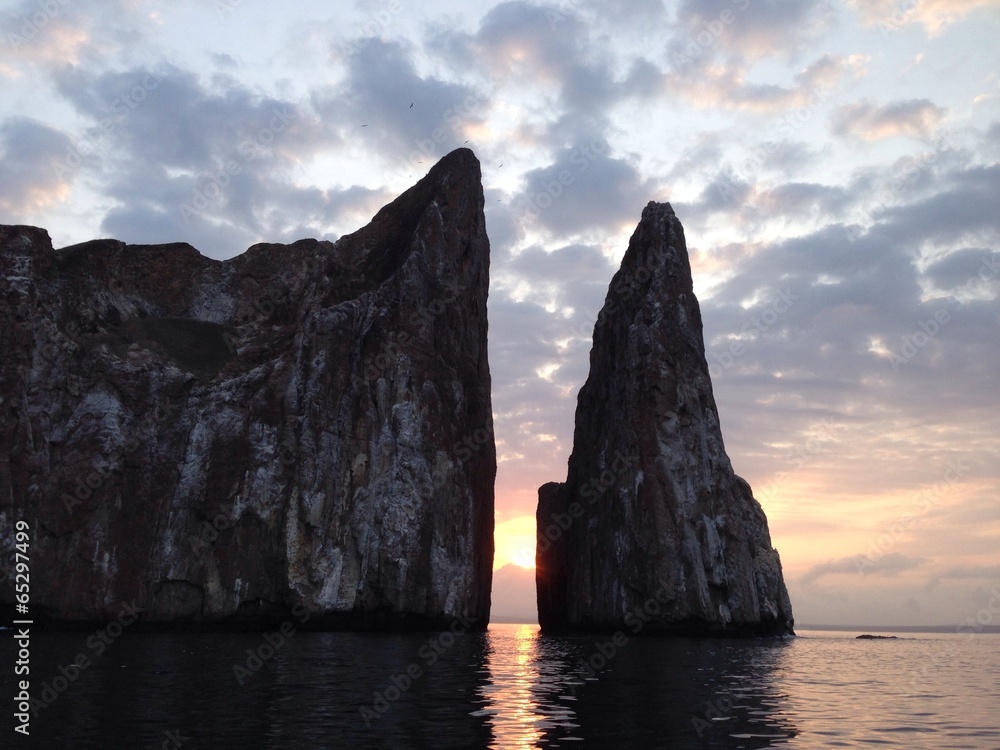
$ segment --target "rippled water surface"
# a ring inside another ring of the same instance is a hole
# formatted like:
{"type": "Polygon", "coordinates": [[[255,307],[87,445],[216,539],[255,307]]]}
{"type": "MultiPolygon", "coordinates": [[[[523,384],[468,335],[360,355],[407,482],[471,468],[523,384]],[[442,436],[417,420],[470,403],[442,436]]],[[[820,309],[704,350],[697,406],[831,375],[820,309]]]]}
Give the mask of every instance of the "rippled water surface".
{"type": "Polygon", "coordinates": [[[405,634],[295,633],[271,653],[262,637],[254,634],[124,634],[98,654],[90,634],[33,634],[31,691],[38,698],[44,682],[62,689],[32,722],[30,743],[11,732],[14,649],[9,631],[2,638],[4,714],[1,747],[78,748],[530,748],[765,748],[895,747],[918,748],[1000,748],[1000,635],[904,635],[896,640],[856,641],[853,633],[806,631],[786,641],[737,641],[635,638],[540,638],[536,626],[497,624],[485,634],[405,634]],[[59,673],[80,653],[92,662],[69,681],[59,673]],[[257,662],[247,652],[271,657],[257,662]]]}

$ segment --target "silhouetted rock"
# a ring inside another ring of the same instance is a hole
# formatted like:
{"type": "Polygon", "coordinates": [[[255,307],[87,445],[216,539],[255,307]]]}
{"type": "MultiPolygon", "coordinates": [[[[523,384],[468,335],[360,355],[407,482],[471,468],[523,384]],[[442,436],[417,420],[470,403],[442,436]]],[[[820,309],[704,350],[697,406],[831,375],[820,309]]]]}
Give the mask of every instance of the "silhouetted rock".
{"type": "MultiPolygon", "coordinates": [[[[31,612],[37,621],[82,622],[115,618],[125,602],[142,609],[142,623],[255,626],[309,610],[312,627],[436,628],[461,615],[483,629],[488,622],[492,573],[495,457],[487,348],[488,243],[478,160],[462,148],[443,159],[425,178],[377,214],[368,226],[335,242],[301,240],[290,245],[258,244],[232,260],[215,262],[186,244],[136,246],[101,239],[56,251],[42,228],[0,226],[0,342],[2,346],[0,426],[0,527],[9,548],[16,519],[31,528],[31,612]]],[[[0,599],[10,610],[14,587],[4,586],[0,599]]]]}
{"type": "Polygon", "coordinates": [[[765,516],[746,482],[735,475],[725,451],[705,355],[700,310],[694,294],[683,230],[670,205],[650,203],[645,209],[595,326],[589,376],[578,397],[573,451],[565,484],[548,483],[539,489],[536,583],[540,625],[546,633],[573,629],[656,633],[751,635],[791,634],[792,614],[777,552],[772,548],[765,516]]]}
{"type": "Polygon", "coordinates": [[[875,639],[897,639],[897,636],[871,635],[873,634],[863,634],[856,637],[856,639],[872,640],[875,639]]]}

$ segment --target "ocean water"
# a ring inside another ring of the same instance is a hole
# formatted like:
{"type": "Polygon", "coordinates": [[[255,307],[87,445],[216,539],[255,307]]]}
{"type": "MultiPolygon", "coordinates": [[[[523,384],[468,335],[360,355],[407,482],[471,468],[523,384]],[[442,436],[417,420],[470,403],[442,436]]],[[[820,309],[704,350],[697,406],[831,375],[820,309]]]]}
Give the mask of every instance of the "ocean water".
{"type": "Polygon", "coordinates": [[[10,631],[0,632],[4,710],[0,748],[151,748],[611,748],[1000,748],[1000,634],[901,634],[897,640],[857,641],[851,633],[802,630],[797,638],[763,641],[587,637],[541,637],[534,625],[493,624],[485,634],[408,634],[294,633],[273,647],[258,634],[124,633],[106,643],[88,633],[33,633],[31,649],[32,693],[51,699],[31,722],[28,740],[12,731],[15,649],[10,631]],[[86,668],[69,667],[82,654],[86,668]]]}

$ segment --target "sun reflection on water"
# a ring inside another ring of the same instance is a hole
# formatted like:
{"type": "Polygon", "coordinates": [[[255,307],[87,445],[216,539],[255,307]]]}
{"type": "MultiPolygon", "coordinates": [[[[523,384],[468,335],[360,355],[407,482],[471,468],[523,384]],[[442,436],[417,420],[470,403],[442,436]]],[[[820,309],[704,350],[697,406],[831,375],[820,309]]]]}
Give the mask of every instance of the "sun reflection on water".
{"type": "Polygon", "coordinates": [[[478,689],[484,706],[472,715],[485,716],[492,727],[495,748],[533,748],[546,744],[546,736],[555,731],[565,739],[578,725],[574,711],[557,701],[576,700],[565,694],[570,678],[566,663],[544,652],[537,625],[501,625],[490,625],[490,642],[485,661],[490,680],[478,689]]]}

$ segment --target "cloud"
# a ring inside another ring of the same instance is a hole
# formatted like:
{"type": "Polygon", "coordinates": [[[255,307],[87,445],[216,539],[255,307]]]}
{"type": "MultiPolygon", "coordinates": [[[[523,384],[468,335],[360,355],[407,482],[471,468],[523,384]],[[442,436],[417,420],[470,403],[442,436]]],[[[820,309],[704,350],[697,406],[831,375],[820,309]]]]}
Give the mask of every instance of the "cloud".
{"type": "Polygon", "coordinates": [[[658,27],[652,24],[661,24],[667,22],[667,13],[662,0],[578,0],[577,7],[588,11],[594,15],[596,19],[602,22],[624,26],[633,31],[638,27],[643,30],[648,30],[658,34],[658,27]]]}
{"type": "Polygon", "coordinates": [[[936,172],[937,189],[932,194],[874,212],[876,218],[884,223],[884,230],[893,242],[914,243],[935,240],[939,242],[959,241],[964,238],[984,239],[988,237],[995,241],[1000,230],[1000,222],[996,210],[996,196],[1000,190],[1000,165],[980,166],[976,165],[963,169],[936,172]]]}
{"type": "Polygon", "coordinates": [[[678,9],[677,22],[681,29],[668,46],[668,59],[677,60],[694,56],[707,57],[717,52],[753,60],[794,53],[826,27],[830,19],[826,4],[806,0],[685,0],[678,9]]]}
{"type": "Polygon", "coordinates": [[[229,54],[211,53],[209,56],[215,66],[221,69],[235,70],[239,68],[239,64],[235,58],[229,54]]]}
{"type": "Polygon", "coordinates": [[[308,103],[268,96],[228,79],[216,78],[204,85],[193,72],[169,65],[96,72],[66,66],[54,77],[59,91],[88,125],[61,151],[67,181],[83,175],[117,203],[102,217],[102,231],[130,242],[187,241],[213,257],[228,257],[261,240],[290,242],[303,236],[330,237],[335,225],[345,232],[364,224],[392,195],[383,188],[324,186],[297,183],[292,177],[301,166],[342,143],[341,139],[308,103]],[[66,152],[83,154],[83,158],[67,160],[66,152]]]}
{"type": "Polygon", "coordinates": [[[772,216],[820,213],[824,215],[838,214],[851,203],[852,199],[846,190],[838,186],[831,186],[813,183],[800,183],[790,182],[760,192],[756,197],[757,205],[772,216]]]}
{"type": "Polygon", "coordinates": [[[65,1],[54,0],[48,3],[25,2],[0,10],[0,27],[3,38],[0,47],[0,62],[9,69],[12,76],[20,75],[37,65],[48,67],[57,65],[79,63],[81,52],[91,45],[90,34],[78,11],[65,1]]]}
{"type": "Polygon", "coordinates": [[[988,248],[980,247],[967,247],[950,252],[931,263],[925,270],[924,275],[938,289],[946,291],[958,290],[969,285],[989,281],[996,273],[995,269],[1000,269],[1000,258],[996,252],[988,248]]]}
{"type": "Polygon", "coordinates": [[[754,81],[756,63],[740,57],[712,60],[707,57],[697,60],[681,55],[674,55],[672,69],[664,75],[663,90],[669,94],[684,97],[686,101],[700,108],[716,108],[765,115],[793,113],[795,119],[781,121],[781,130],[797,130],[811,115],[812,111],[821,108],[844,77],[858,78],[864,74],[867,58],[863,55],[842,56],[826,53],[783,81],[774,80],[773,74],[767,76],[767,81],[754,81]]]}
{"type": "Polygon", "coordinates": [[[595,140],[556,153],[553,163],[524,173],[522,191],[512,199],[515,211],[525,219],[551,232],[569,236],[600,228],[609,229],[634,222],[655,189],[651,182],[642,177],[637,167],[625,159],[612,157],[607,141],[595,140]]]}
{"type": "Polygon", "coordinates": [[[822,104],[825,96],[811,80],[827,80],[823,75],[807,77],[802,74],[787,84],[769,83],[755,83],[749,79],[749,68],[740,62],[700,69],[688,69],[667,76],[665,88],[670,93],[682,96],[689,102],[700,108],[717,108],[762,114],[773,114],[790,110],[815,108],[822,104]]]}
{"type": "Polygon", "coordinates": [[[848,4],[858,13],[863,23],[868,26],[878,26],[884,34],[893,32],[911,23],[920,23],[931,37],[938,35],[948,26],[957,23],[976,10],[1000,7],[998,0],[920,0],[920,2],[900,3],[896,0],[847,0],[848,4]]]}
{"type": "Polygon", "coordinates": [[[970,565],[952,566],[934,573],[927,582],[925,591],[933,591],[944,581],[974,582],[983,581],[991,583],[995,582],[1000,583],[1000,565],[985,565],[970,565]]]}
{"type": "Polygon", "coordinates": [[[536,245],[526,248],[494,271],[495,282],[506,289],[507,293],[526,297],[522,304],[535,304],[536,314],[548,318],[543,325],[536,321],[530,329],[544,344],[540,349],[545,360],[538,367],[555,361],[564,362],[569,350],[588,349],[594,324],[607,292],[608,284],[616,269],[600,248],[594,245],[577,244],[562,247],[550,252],[536,245]]]}
{"type": "Polygon", "coordinates": [[[527,248],[502,266],[503,272],[511,273],[535,283],[548,283],[559,289],[575,289],[581,284],[601,289],[606,286],[603,282],[604,275],[610,278],[615,269],[597,246],[576,244],[561,247],[549,252],[537,245],[527,248]]]}
{"type": "Polygon", "coordinates": [[[808,88],[830,89],[837,85],[846,75],[855,79],[863,77],[867,72],[867,67],[871,60],[870,55],[856,54],[845,57],[828,53],[820,57],[800,72],[796,77],[796,81],[808,88]]]}
{"type": "Polygon", "coordinates": [[[70,150],[72,145],[70,139],[63,133],[33,119],[22,117],[11,117],[0,123],[0,171],[3,175],[0,185],[0,209],[13,216],[35,213],[53,204],[66,199],[69,192],[69,181],[60,174],[57,168],[70,150]]]}
{"type": "Polygon", "coordinates": [[[971,579],[994,580],[1000,580],[1000,565],[981,565],[979,566],[957,566],[948,568],[936,574],[936,579],[971,579]]]}
{"type": "Polygon", "coordinates": [[[96,139],[102,136],[104,141],[150,163],[171,168],[208,171],[224,166],[227,160],[281,162],[288,163],[295,158],[299,149],[312,147],[321,142],[332,145],[336,142],[323,128],[317,117],[301,103],[262,95],[226,79],[219,89],[203,87],[194,72],[168,64],[95,74],[85,69],[69,67],[62,69],[55,78],[60,93],[83,115],[95,123],[86,136],[96,139]]]}
{"type": "Polygon", "coordinates": [[[937,129],[947,113],[947,109],[925,99],[896,102],[880,106],[866,101],[840,107],[832,115],[832,130],[837,136],[854,138],[865,141],[874,141],[902,135],[920,138],[928,138],[937,129]]]}
{"type": "MultiPolygon", "coordinates": [[[[544,306],[532,300],[514,301],[507,293],[491,293],[490,310],[492,316],[490,346],[491,370],[495,384],[493,399],[495,413],[499,415],[518,415],[519,423],[530,420],[549,434],[566,432],[560,425],[572,420],[571,414],[575,406],[570,397],[576,389],[562,389],[567,383],[579,387],[586,375],[587,353],[596,315],[590,310],[579,310],[571,317],[550,313],[544,306]],[[541,376],[551,365],[556,368],[546,379],[541,376]],[[563,368],[572,363],[571,372],[563,368]]],[[[517,430],[509,437],[516,445],[533,437],[532,430],[517,430]]]]}
{"type": "Polygon", "coordinates": [[[312,97],[314,106],[323,119],[336,124],[352,145],[361,146],[388,162],[396,162],[400,168],[426,160],[427,168],[438,158],[460,146],[472,136],[471,129],[483,119],[490,105],[485,95],[471,87],[432,76],[422,77],[415,70],[411,52],[402,43],[371,38],[364,40],[348,58],[346,79],[337,86],[316,92],[312,97]]]}
{"type": "Polygon", "coordinates": [[[833,560],[810,567],[799,579],[800,584],[814,584],[823,577],[834,575],[868,575],[886,577],[894,577],[901,573],[921,567],[927,562],[926,558],[912,557],[897,553],[891,553],[873,561],[861,555],[833,560]]]}
{"type": "MultiPolygon", "coordinates": [[[[570,143],[588,143],[606,136],[610,127],[608,114],[615,105],[628,100],[654,101],[665,92],[665,75],[653,59],[630,48],[615,47],[607,31],[614,8],[594,3],[565,6],[513,0],[496,4],[483,17],[474,33],[439,27],[426,45],[439,50],[450,65],[475,72],[480,78],[491,81],[494,108],[506,118],[516,116],[518,124],[493,135],[507,140],[506,148],[535,146],[555,152],[570,143]]],[[[652,20],[663,15],[662,5],[646,1],[641,8],[629,8],[632,29],[637,13],[652,20]]]]}
{"type": "Polygon", "coordinates": [[[40,72],[51,72],[68,65],[90,64],[103,65],[116,54],[124,51],[130,53],[144,47],[144,30],[152,17],[142,4],[127,0],[107,0],[99,3],[64,0],[50,0],[43,2],[25,0],[0,9],[0,70],[10,77],[29,76],[34,77],[40,72]]]}
{"type": "MultiPolygon", "coordinates": [[[[571,73],[581,65],[585,52],[582,42],[588,33],[585,21],[572,9],[567,10],[554,5],[537,5],[520,0],[498,3],[484,16],[474,36],[460,40],[469,52],[481,55],[491,73],[501,79],[532,77],[536,83],[562,83],[572,78],[571,73]]],[[[571,99],[572,92],[566,92],[571,99]]]]}

